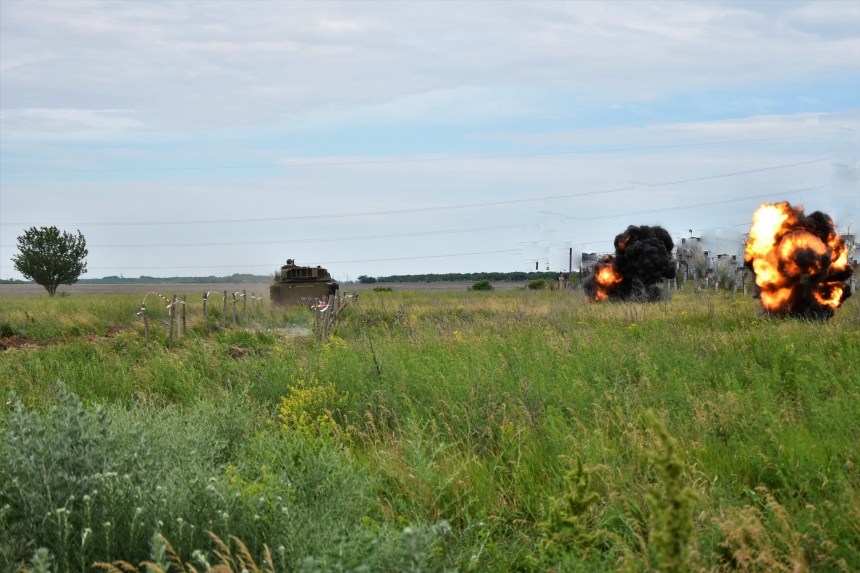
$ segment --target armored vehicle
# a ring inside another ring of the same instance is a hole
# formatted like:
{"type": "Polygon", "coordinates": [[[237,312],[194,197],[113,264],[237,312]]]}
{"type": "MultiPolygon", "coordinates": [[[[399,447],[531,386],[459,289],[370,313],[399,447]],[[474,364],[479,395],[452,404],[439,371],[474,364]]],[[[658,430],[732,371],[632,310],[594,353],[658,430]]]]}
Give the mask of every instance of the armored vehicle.
{"type": "Polygon", "coordinates": [[[312,305],[317,298],[324,302],[331,295],[335,295],[338,291],[339,285],[333,281],[328,271],[322,267],[297,266],[290,258],[275,276],[275,281],[270,288],[270,297],[273,305],[312,305]]]}

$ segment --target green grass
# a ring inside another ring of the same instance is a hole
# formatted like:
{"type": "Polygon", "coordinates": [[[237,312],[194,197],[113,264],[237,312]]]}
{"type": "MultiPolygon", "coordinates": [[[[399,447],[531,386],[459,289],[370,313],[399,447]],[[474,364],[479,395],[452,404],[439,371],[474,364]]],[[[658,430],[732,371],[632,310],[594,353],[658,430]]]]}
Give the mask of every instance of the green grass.
{"type": "MultiPolygon", "coordinates": [[[[0,358],[0,383],[47,425],[60,379],[92,409],[101,404],[120,435],[136,421],[146,436],[146,448],[126,437],[99,445],[114,453],[155,460],[138,485],[145,492],[151,479],[167,488],[162,501],[140,502],[147,524],[124,552],[96,544],[86,559],[146,559],[152,532],[161,531],[187,560],[195,549],[211,550],[206,538],[177,529],[176,521],[240,538],[260,557],[263,545],[285,548],[279,567],[285,570],[351,570],[364,564],[374,570],[646,570],[681,570],[668,561],[664,531],[692,542],[692,551],[678,550],[691,570],[834,571],[860,569],[860,313],[855,297],[828,323],[762,317],[757,301],[729,294],[683,293],[667,304],[592,304],[566,292],[394,293],[362,293],[359,304],[347,309],[326,345],[290,332],[312,327],[311,311],[258,312],[246,327],[221,329],[218,314],[202,325],[199,294],[189,294],[189,334],[167,350],[165,305],[148,298],[154,347],[146,349],[138,316],[140,296],[0,298],[0,324],[7,330],[51,344],[4,351],[0,358]],[[551,508],[569,489],[577,456],[585,464],[597,501],[575,518],[581,540],[564,559],[541,549],[543,540],[562,534],[546,529],[551,508]],[[681,482],[696,494],[691,532],[685,519],[667,525],[664,511],[652,516],[654,498],[672,504],[671,492],[683,490],[656,461],[665,441],[646,420],[652,409],[674,439],[681,482]],[[274,504],[304,474],[323,496],[307,495],[289,519],[260,524],[248,503],[274,504]],[[199,502],[197,489],[180,485],[198,477],[238,496],[236,522],[217,530],[219,503],[199,502]],[[114,326],[124,327],[117,335],[104,336],[114,326]]],[[[22,533],[2,539],[4,556],[17,564],[42,544],[56,555],[69,551],[46,514],[15,509],[22,533]]],[[[10,451],[16,451],[11,412],[0,417],[10,451]]],[[[118,502],[118,514],[136,511],[118,502]]]]}

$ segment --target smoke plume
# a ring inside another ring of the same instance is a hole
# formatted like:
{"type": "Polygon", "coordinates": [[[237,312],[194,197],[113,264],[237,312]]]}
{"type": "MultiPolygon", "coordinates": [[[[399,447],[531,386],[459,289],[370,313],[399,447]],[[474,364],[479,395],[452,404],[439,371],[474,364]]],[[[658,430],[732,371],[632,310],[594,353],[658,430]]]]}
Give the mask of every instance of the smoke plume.
{"type": "Polygon", "coordinates": [[[584,280],[583,287],[588,298],[593,301],[614,300],[631,300],[654,301],[661,299],[662,290],[659,285],[665,277],[669,279],[676,277],[676,267],[671,255],[674,244],[668,232],[660,226],[629,226],[624,233],[617,235],[614,242],[615,250],[614,255],[608,255],[596,263],[595,272],[584,280]]]}

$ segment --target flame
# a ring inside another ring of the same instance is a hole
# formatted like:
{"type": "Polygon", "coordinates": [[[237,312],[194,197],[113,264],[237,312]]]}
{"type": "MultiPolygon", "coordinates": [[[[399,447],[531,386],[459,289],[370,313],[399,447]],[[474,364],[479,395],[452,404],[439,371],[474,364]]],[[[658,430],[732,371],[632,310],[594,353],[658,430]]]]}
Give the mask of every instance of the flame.
{"type": "Polygon", "coordinates": [[[848,249],[834,229],[830,218],[820,213],[805,216],[802,206],[794,208],[787,202],[762,205],[754,214],[753,223],[745,250],[745,264],[754,271],[763,306],[768,312],[779,315],[806,312],[832,314],[850,294],[843,283],[853,273],[848,264],[848,249]]]}
{"type": "Polygon", "coordinates": [[[618,284],[622,282],[623,278],[618,272],[616,268],[615,262],[612,256],[606,256],[597,263],[597,269],[595,275],[595,282],[597,287],[594,292],[593,296],[590,300],[593,302],[602,302],[606,300],[609,294],[618,284]]]}

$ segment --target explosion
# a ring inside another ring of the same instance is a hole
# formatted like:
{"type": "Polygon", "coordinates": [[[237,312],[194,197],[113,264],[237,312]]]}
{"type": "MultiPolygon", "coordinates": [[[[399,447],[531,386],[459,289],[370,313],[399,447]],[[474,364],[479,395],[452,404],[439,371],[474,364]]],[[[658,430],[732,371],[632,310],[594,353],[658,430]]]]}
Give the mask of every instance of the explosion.
{"type": "Polygon", "coordinates": [[[659,300],[662,292],[658,284],[665,278],[674,278],[676,272],[675,263],[671,257],[674,244],[668,232],[659,226],[629,226],[625,232],[616,236],[614,243],[615,251],[614,255],[608,255],[596,263],[596,271],[584,281],[583,287],[589,300],[599,303],[608,299],[621,300],[643,300],[654,301],[659,300]]]}
{"type": "Polygon", "coordinates": [[[766,311],[777,316],[801,316],[824,319],[832,317],[835,311],[851,294],[847,281],[854,272],[849,264],[847,247],[835,230],[830,216],[817,211],[806,217],[801,206],[794,208],[787,202],[762,205],[754,214],[753,223],[745,249],[745,266],[754,272],[759,297],[766,311]]]}

